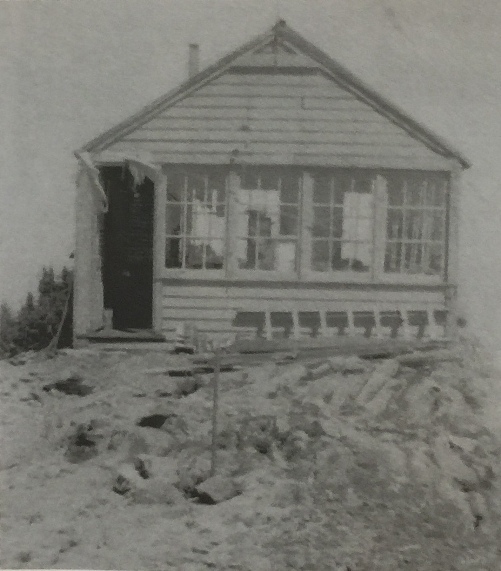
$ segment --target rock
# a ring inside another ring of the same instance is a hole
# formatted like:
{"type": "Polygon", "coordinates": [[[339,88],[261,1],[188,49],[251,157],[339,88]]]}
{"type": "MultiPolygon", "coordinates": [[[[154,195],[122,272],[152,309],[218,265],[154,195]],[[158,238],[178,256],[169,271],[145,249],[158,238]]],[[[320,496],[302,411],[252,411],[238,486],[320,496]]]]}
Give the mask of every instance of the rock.
{"type": "Polygon", "coordinates": [[[211,463],[209,458],[199,455],[189,458],[179,459],[178,464],[178,487],[187,492],[194,490],[197,486],[208,478],[210,474],[211,463]]]}
{"type": "Polygon", "coordinates": [[[133,464],[137,472],[144,478],[159,478],[174,485],[178,482],[177,463],[173,458],[167,457],[159,457],[148,454],[140,454],[134,459],[133,464]]]}
{"type": "Polygon", "coordinates": [[[175,397],[179,398],[187,396],[195,392],[200,389],[204,385],[200,377],[195,375],[191,375],[178,379],[173,393],[175,397]]]}
{"type": "Polygon", "coordinates": [[[212,504],[216,504],[230,499],[240,494],[242,492],[233,479],[217,475],[206,480],[195,488],[201,503],[212,504]]]}
{"type": "Polygon", "coordinates": [[[92,386],[83,384],[83,377],[77,373],[73,373],[60,380],[47,384],[42,387],[45,392],[49,392],[53,390],[56,390],[67,395],[86,396],[93,392],[94,388],[92,386]]]}
{"type": "Polygon", "coordinates": [[[163,504],[172,505],[182,503],[184,503],[186,500],[182,492],[171,483],[161,478],[153,478],[151,479],[145,480],[138,486],[131,490],[130,497],[133,503],[140,504],[163,504]]]}
{"type": "Polygon", "coordinates": [[[137,458],[135,465],[129,464],[123,464],[116,469],[113,487],[113,489],[117,494],[126,496],[130,498],[132,502],[142,504],[172,504],[184,501],[184,495],[174,485],[173,481],[176,477],[171,473],[165,476],[160,474],[151,476],[152,471],[148,471],[146,458],[142,459],[137,458]]]}
{"type": "Polygon", "coordinates": [[[314,398],[320,398],[326,403],[331,401],[337,386],[340,381],[332,376],[326,376],[315,380],[308,384],[308,395],[314,398]]]}
{"type": "Polygon", "coordinates": [[[276,417],[269,415],[261,415],[259,416],[249,417],[243,420],[238,435],[238,448],[252,447],[262,454],[266,454],[271,448],[272,443],[277,435],[276,422],[276,417]]]}
{"type": "Polygon", "coordinates": [[[373,373],[358,395],[356,401],[360,404],[366,404],[372,399],[383,386],[388,381],[398,372],[399,366],[397,361],[390,359],[378,365],[373,373]]]}
{"type": "Polygon", "coordinates": [[[72,463],[79,463],[87,460],[97,455],[98,451],[96,443],[89,430],[89,426],[85,424],[79,424],[76,428],[75,432],[70,437],[68,446],[65,455],[67,460],[72,463]]]}
{"type": "Polygon", "coordinates": [[[282,369],[280,373],[273,378],[273,384],[275,387],[283,385],[293,388],[292,387],[298,384],[302,381],[306,379],[310,378],[310,371],[305,365],[299,364],[292,364],[294,365],[287,366],[282,369]]]}
{"type": "Polygon", "coordinates": [[[331,366],[329,362],[320,365],[314,368],[310,369],[310,372],[309,379],[314,380],[319,379],[328,375],[331,371],[331,366]]]}
{"type": "Polygon", "coordinates": [[[433,451],[435,459],[440,468],[446,477],[452,479],[458,483],[464,491],[471,491],[477,489],[479,484],[479,477],[473,468],[467,466],[457,451],[451,449],[448,438],[443,435],[436,439],[433,451]]]}
{"type": "Polygon", "coordinates": [[[477,440],[471,438],[458,436],[454,435],[449,435],[449,443],[453,446],[451,447],[456,447],[468,453],[473,453],[478,444],[477,440]]]}
{"type": "Polygon", "coordinates": [[[341,356],[337,356],[330,359],[329,360],[330,367],[333,372],[338,372],[344,374],[348,374],[361,373],[365,372],[370,368],[367,362],[355,356],[345,357],[341,356]]]}
{"type": "Polygon", "coordinates": [[[120,495],[124,495],[134,490],[143,485],[144,477],[143,479],[132,464],[121,464],[116,470],[114,476],[113,491],[120,495]]]}

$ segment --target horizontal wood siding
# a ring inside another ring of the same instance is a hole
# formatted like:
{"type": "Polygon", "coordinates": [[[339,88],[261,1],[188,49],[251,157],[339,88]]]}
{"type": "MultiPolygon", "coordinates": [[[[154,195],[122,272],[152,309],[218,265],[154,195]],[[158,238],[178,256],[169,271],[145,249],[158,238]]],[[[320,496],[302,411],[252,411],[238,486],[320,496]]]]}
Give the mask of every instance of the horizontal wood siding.
{"type": "Polygon", "coordinates": [[[409,168],[448,168],[449,160],[429,148],[360,99],[320,73],[301,75],[281,73],[271,74],[227,72],[184,98],[110,147],[109,152],[126,153],[149,152],[157,162],[216,163],[228,163],[231,153],[237,152],[248,163],[291,164],[405,168],[407,162],[409,168]]]}
{"type": "Polygon", "coordinates": [[[200,331],[219,333],[233,333],[237,330],[231,325],[237,312],[258,312],[271,311],[275,312],[308,311],[345,311],[349,309],[356,311],[373,311],[376,307],[381,311],[394,311],[400,308],[411,309],[445,309],[443,288],[387,287],[383,289],[342,286],[320,287],[279,287],[265,286],[253,287],[246,285],[239,286],[183,285],[174,284],[164,281],[162,302],[163,320],[163,331],[169,339],[173,339],[173,334],[181,323],[188,322],[195,324],[200,331]]]}

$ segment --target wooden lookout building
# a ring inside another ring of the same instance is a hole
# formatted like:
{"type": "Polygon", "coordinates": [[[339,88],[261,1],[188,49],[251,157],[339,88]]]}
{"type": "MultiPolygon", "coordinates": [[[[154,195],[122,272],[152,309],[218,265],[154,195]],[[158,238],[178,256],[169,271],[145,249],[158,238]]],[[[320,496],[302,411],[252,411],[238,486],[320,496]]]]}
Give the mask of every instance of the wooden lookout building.
{"type": "Polygon", "coordinates": [[[80,163],[77,194],[74,311],[75,337],[90,338],[103,329],[172,338],[181,324],[195,324],[199,330],[216,337],[237,334],[270,338],[348,334],[441,336],[453,332],[458,274],[458,207],[460,174],[469,162],[447,143],[373,91],[342,66],[281,21],[205,70],[198,71],[198,46],[190,46],[190,75],[182,85],[83,147],[76,155],[80,163]]]}

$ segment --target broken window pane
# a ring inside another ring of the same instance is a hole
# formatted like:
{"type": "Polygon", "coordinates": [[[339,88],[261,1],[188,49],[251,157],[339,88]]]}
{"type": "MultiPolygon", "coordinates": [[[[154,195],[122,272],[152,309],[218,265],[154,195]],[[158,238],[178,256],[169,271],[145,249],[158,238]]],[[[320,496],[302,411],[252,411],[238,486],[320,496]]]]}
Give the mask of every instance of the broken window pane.
{"type": "Polygon", "coordinates": [[[369,271],[372,264],[372,246],[374,226],[372,185],[371,177],[351,174],[347,171],[339,171],[331,174],[329,180],[323,175],[314,178],[314,200],[322,200],[323,204],[315,202],[313,212],[313,224],[312,233],[314,237],[322,237],[327,239],[326,243],[329,250],[327,257],[327,263],[324,263],[325,253],[321,256],[319,242],[313,245],[312,267],[313,271],[369,271]]]}
{"type": "Polygon", "coordinates": [[[289,272],[296,272],[296,245],[298,233],[298,222],[299,214],[298,203],[299,175],[292,172],[269,169],[248,169],[241,178],[241,187],[237,192],[235,198],[235,225],[240,234],[236,240],[235,248],[239,269],[289,272]],[[288,236],[288,240],[283,240],[281,236],[288,236]]]}
{"type": "Polygon", "coordinates": [[[224,248],[226,233],[226,174],[220,170],[212,170],[207,173],[194,172],[174,173],[168,177],[166,212],[166,267],[171,268],[202,269],[222,269],[224,262],[224,248]]]}

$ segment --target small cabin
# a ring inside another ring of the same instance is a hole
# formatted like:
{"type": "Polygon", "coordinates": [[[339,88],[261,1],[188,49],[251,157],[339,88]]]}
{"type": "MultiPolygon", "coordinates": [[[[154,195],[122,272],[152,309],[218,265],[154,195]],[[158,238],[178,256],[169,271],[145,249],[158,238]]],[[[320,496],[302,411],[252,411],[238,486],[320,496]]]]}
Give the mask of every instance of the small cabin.
{"type": "Polygon", "coordinates": [[[458,277],[458,210],[460,175],[469,163],[446,142],[387,101],[282,21],[205,70],[198,71],[198,46],[190,45],[188,79],[179,87],[75,152],[80,165],[77,181],[74,304],[74,327],[77,340],[91,339],[103,332],[173,340],[180,327],[191,326],[213,338],[298,338],[342,335],[442,337],[454,334],[458,277]]]}

